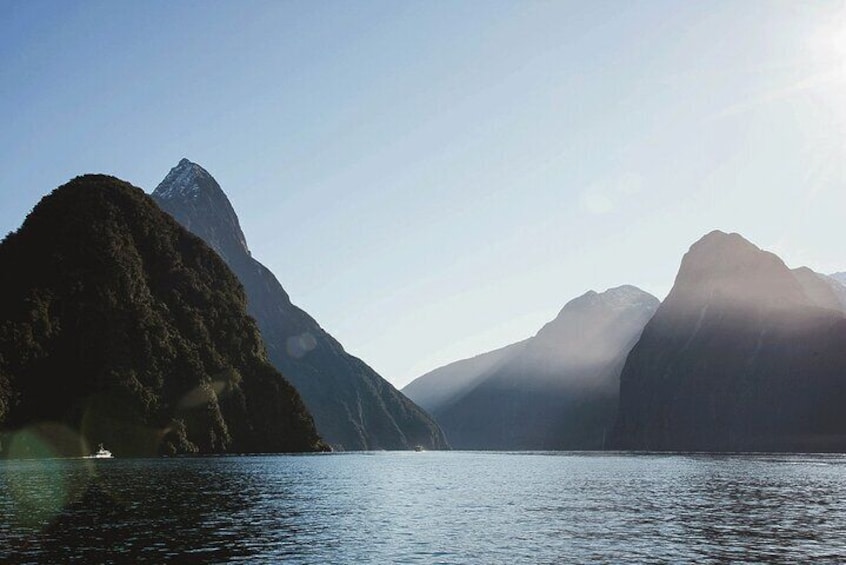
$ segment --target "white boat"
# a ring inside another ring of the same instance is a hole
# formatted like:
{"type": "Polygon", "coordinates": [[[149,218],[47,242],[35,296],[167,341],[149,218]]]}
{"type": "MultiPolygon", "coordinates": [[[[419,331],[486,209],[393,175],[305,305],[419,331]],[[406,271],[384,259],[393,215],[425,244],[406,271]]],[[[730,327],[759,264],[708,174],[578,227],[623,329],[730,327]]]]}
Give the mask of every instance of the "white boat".
{"type": "Polygon", "coordinates": [[[100,444],[97,452],[84,458],[91,458],[102,459],[113,458],[112,453],[108,450],[104,448],[103,444],[100,444]]]}

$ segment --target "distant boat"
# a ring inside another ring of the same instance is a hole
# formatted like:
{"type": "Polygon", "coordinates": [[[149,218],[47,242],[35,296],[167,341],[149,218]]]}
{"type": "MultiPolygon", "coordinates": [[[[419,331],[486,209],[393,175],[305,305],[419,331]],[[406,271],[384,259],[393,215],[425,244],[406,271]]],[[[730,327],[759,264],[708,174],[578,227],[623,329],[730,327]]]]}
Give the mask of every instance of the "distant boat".
{"type": "Polygon", "coordinates": [[[85,458],[91,458],[102,459],[113,458],[112,453],[108,450],[104,448],[103,444],[100,444],[97,452],[91,455],[86,456],[85,458]]]}
{"type": "Polygon", "coordinates": [[[416,445],[414,449],[415,452],[420,452],[424,451],[424,449],[422,445],[416,445]]]}

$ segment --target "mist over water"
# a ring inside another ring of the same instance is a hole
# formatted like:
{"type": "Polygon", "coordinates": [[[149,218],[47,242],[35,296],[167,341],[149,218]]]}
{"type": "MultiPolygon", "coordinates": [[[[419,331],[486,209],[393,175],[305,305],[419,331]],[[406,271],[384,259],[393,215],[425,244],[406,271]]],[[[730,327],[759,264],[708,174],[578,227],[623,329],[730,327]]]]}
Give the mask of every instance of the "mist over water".
{"type": "Polygon", "coordinates": [[[491,563],[614,562],[727,562],[843,561],[846,557],[846,481],[846,456],[788,455],[638,455],[550,453],[388,452],[305,456],[97,461],[94,466],[79,460],[0,461],[0,555],[2,562],[127,562],[214,562],[227,561],[320,563],[385,562],[491,563]]]}

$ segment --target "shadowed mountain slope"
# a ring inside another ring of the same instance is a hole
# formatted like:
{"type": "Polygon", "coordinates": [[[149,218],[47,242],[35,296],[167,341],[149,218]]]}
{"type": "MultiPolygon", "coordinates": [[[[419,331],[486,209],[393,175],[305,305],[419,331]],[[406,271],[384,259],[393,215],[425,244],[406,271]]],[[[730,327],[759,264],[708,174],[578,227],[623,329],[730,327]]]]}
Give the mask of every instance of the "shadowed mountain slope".
{"type": "Polygon", "coordinates": [[[404,389],[410,396],[431,411],[444,430],[452,446],[461,449],[600,449],[614,421],[618,395],[619,375],[627,354],[658,305],[658,299],[632,286],[622,286],[602,293],[590,292],[569,302],[556,318],[530,339],[490,353],[448,365],[419,378],[404,389]]]}
{"type": "Polygon", "coordinates": [[[714,231],[695,243],[684,257],[672,290],[648,325],[627,359],[621,378],[620,409],[614,435],[614,446],[627,449],[688,450],[713,450],[842,451],[846,446],[846,318],[828,280],[807,269],[789,270],[776,255],[761,250],[738,235],[714,231]]]}
{"type": "Polygon", "coordinates": [[[293,304],[273,273],[251,256],[236,215],[228,199],[214,178],[200,166],[183,158],[169,173],[153,193],[153,198],[180,223],[205,241],[221,255],[243,284],[247,295],[248,311],[256,320],[266,344],[271,362],[294,384],[314,417],[319,432],[334,448],[351,450],[374,449],[407,449],[419,445],[432,449],[447,448],[443,434],[431,417],[398,391],[361,360],[351,355],[308,314],[293,304]]]}

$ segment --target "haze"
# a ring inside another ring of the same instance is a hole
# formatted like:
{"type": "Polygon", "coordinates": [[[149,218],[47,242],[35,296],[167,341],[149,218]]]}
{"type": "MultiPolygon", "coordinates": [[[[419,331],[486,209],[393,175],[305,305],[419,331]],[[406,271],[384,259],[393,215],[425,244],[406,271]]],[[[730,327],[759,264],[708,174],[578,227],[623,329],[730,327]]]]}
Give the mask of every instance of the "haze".
{"type": "Polygon", "coordinates": [[[219,181],[235,207],[253,254],[276,274],[290,295],[342,343],[398,387],[437,366],[530,337],[575,295],[630,283],[663,298],[671,286],[680,258],[693,241],[714,229],[740,233],[784,258],[791,267],[806,265],[820,272],[844,271],[842,218],[846,203],[846,8],[842,2],[575,3],[486,2],[226,2],[17,2],[0,4],[0,231],[9,233],[48,190],[83,172],[108,172],[150,191],[182,156],[201,164],[219,181]]]}

